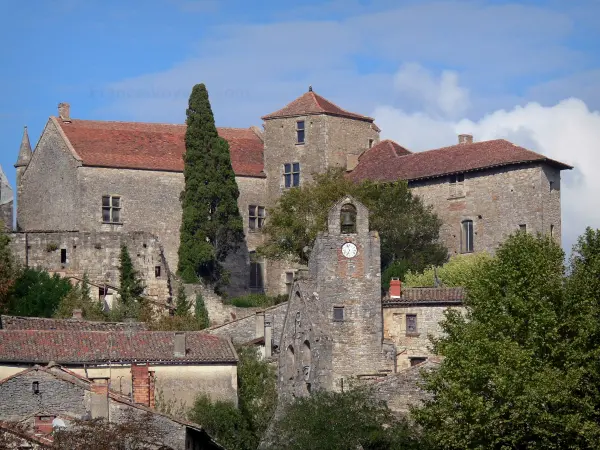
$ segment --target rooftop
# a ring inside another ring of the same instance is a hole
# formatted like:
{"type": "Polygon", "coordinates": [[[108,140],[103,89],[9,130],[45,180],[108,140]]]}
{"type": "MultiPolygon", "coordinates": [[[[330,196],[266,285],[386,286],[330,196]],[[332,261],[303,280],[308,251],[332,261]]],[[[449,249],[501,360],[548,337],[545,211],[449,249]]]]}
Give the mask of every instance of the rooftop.
{"type": "Polygon", "coordinates": [[[91,321],[76,319],[57,319],[33,317],[28,317],[0,315],[0,329],[7,330],[63,330],[86,331],[139,331],[148,329],[147,324],[143,322],[109,322],[91,321]]]}
{"type": "Polygon", "coordinates": [[[448,304],[462,304],[466,296],[466,293],[463,287],[439,287],[435,288],[427,287],[422,287],[408,288],[402,287],[400,298],[391,298],[387,297],[382,300],[383,307],[415,305],[448,304]]]}

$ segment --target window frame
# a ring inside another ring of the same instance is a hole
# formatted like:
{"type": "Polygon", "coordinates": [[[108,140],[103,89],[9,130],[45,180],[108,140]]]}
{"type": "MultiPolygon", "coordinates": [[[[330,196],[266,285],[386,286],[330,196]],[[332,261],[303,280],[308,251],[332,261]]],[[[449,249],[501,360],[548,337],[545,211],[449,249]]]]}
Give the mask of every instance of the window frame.
{"type": "Polygon", "coordinates": [[[297,120],[296,123],[296,143],[297,145],[301,145],[305,144],[306,140],[306,130],[305,128],[306,124],[305,120],[297,120]],[[301,126],[299,125],[302,124],[301,126]]]}
{"type": "Polygon", "coordinates": [[[406,336],[415,336],[419,335],[418,326],[418,319],[417,314],[407,314],[406,313],[405,318],[406,336]],[[409,322],[414,322],[411,326],[413,329],[409,329],[409,322]],[[413,327],[414,324],[414,328],[413,327]]]}
{"type": "Polygon", "coordinates": [[[102,224],[122,224],[122,196],[112,194],[102,195],[102,224]],[[109,216],[108,220],[105,219],[105,212],[108,212],[109,216]],[[108,204],[105,204],[105,199],[108,199],[108,204]],[[115,199],[117,204],[115,206],[115,199]],[[115,216],[117,220],[115,220],[115,216]]]}
{"type": "Polygon", "coordinates": [[[461,220],[460,229],[460,254],[474,253],[474,224],[473,220],[469,219],[461,220]]]}
{"type": "Polygon", "coordinates": [[[300,186],[300,173],[301,167],[299,162],[293,162],[291,163],[284,163],[283,168],[283,176],[284,188],[288,189],[291,188],[300,186]]]}
{"type": "Polygon", "coordinates": [[[333,306],[333,311],[332,309],[333,317],[333,321],[336,322],[344,322],[345,320],[345,308],[342,306],[333,306]],[[336,317],[336,312],[341,312],[341,318],[336,317]]]}
{"type": "Polygon", "coordinates": [[[464,173],[458,173],[449,176],[449,198],[458,198],[465,196],[464,184],[465,186],[465,177],[464,173]]]}
{"type": "Polygon", "coordinates": [[[249,289],[254,292],[264,292],[264,263],[263,259],[257,256],[255,251],[250,251],[249,254],[250,262],[249,285],[249,289]]]}
{"type": "Polygon", "coordinates": [[[263,227],[266,216],[266,209],[264,206],[256,205],[248,205],[248,230],[252,232],[256,231],[260,231],[263,227]]]}

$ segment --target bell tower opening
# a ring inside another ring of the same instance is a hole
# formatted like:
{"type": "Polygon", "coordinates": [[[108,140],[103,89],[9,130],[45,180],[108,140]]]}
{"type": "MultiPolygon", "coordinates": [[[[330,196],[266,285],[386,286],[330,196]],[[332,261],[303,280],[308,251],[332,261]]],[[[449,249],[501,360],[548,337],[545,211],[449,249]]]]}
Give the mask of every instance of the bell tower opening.
{"type": "Polygon", "coordinates": [[[340,213],[340,232],[343,234],[351,234],[356,233],[356,225],[357,211],[355,206],[349,203],[342,205],[340,213]]]}

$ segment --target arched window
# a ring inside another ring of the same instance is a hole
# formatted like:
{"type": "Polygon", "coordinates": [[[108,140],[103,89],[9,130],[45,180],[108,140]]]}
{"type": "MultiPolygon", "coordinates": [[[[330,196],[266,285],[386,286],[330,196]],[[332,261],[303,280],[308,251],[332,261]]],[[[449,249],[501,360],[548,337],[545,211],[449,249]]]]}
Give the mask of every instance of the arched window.
{"type": "Polygon", "coordinates": [[[473,220],[465,220],[461,222],[461,253],[469,253],[474,251],[474,244],[473,239],[474,235],[473,230],[473,220]]]}
{"type": "Polygon", "coordinates": [[[344,204],[341,209],[340,216],[340,229],[342,234],[356,233],[356,220],[357,212],[355,206],[351,204],[344,204]]]}
{"type": "Polygon", "coordinates": [[[302,357],[303,365],[306,366],[310,366],[312,361],[312,359],[310,343],[307,339],[303,344],[302,357]]]}

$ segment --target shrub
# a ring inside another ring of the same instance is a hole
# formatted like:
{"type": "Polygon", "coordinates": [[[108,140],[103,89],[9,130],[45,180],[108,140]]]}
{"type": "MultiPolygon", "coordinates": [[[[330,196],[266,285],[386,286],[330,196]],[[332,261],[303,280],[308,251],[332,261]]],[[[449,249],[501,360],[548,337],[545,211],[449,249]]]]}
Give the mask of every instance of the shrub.
{"type": "Polygon", "coordinates": [[[237,307],[245,308],[248,307],[270,307],[288,300],[288,295],[270,296],[263,294],[246,294],[248,295],[233,298],[226,300],[227,303],[237,307]]]}

